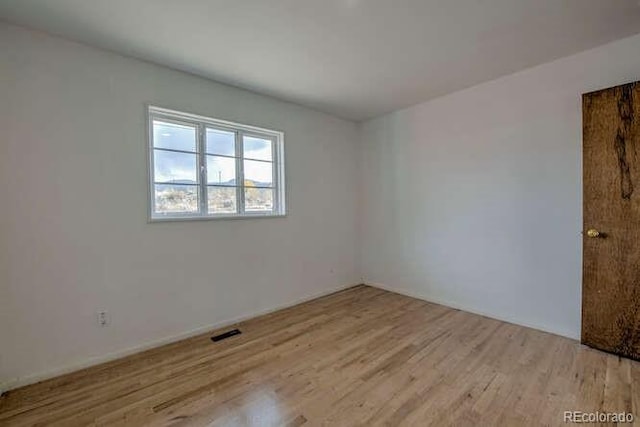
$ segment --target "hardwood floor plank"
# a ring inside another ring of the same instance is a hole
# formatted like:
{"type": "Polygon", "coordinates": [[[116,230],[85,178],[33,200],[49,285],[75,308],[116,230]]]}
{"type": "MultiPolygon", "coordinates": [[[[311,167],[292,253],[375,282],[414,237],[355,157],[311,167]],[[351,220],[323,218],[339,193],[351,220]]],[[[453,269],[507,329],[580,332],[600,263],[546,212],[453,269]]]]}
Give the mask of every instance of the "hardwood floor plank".
{"type": "Polygon", "coordinates": [[[370,287],[359,286],[221,329],[9,392],[0,398],[0,425],[14,426],[40,425],[63,426],[97,425],[114,426],[162,425],[191,426],[283,425],[290,426],[331,425],[361,426],[432,425],[563,425],[563,411],[628,411],[640,418],[640,363],[586,348],[573,340],[449,308],[370,287]],[[217,343],[210,342],[210,335],[237,327],[244,333],[217,343]]]}

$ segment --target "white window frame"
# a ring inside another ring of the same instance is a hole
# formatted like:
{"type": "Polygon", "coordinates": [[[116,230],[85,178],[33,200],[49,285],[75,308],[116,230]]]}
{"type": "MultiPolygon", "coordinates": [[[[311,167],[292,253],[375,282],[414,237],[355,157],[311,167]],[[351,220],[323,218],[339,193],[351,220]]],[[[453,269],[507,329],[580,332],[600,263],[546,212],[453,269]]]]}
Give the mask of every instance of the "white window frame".
{"type": "Polygon", "coordinates": [[[202,116],[151,105],[147,105],[148,197],[148,222],[195,220],[239,219],[281,217],[286,216],[286,201],[284,146],[284,132],[202,116]],[[154,120],[158,120],[196,127],[196,146],[199,171],[197,184],[199,196],[198,212],[180,213],[157,213],[155,209],[155,196],[154,137],[153,126],[154,120]],[[236,197],[237,213],[230,213],[208,214],[208,210],[206,134],[206,128],[211,128],[234,132],[235,136],[235,156],[236,166],[236,197]],[[271,211],[245,211],[245,199],[243,141],[244,135],[272,140],[273,188],[273,206],[271,211]]]}

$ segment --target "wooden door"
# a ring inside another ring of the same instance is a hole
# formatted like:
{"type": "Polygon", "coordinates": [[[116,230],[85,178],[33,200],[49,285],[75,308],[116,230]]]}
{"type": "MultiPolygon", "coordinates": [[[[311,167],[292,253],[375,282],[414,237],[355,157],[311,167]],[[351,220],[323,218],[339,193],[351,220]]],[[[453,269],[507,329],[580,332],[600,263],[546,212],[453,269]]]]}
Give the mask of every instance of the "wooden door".
{"type": "Polygon", "coordinates": [[[640,81],[590,93],[583,95],[583,213],[584,217],[582,319],[582,342],[590,346],[640,361],[640,81]]]}

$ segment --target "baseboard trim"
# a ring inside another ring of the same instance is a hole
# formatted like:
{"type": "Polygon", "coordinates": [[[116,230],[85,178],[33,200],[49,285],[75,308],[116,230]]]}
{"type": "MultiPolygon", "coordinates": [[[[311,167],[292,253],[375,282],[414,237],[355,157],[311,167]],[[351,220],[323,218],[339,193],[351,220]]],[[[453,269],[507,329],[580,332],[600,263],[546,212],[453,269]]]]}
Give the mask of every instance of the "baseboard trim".
{"type": "Polygon", "coordinates": [[[212,324],[202,326],[185,332],[146,342],[142,344],[109,353],[105,355],[87,358],[35,374],[14,378],[0,384],[0,394],[7,391],[46,380],[111,361],[157,347],[193,337],[215,329],[223,328],[234,324],[291,307],[322,297],[354,287],[362,285],[357,283],[332,288],[321,292],[315,293],[275,307],[255,312],[212,324]]]}
{"type": "Polygon", "coordinates": [[[574,340],[579,341],[579,336],[570,333],[566,331],[552,330],[543,326],[497,315],[493,313],[484,312],[471,307],[466,306],[449,301],[420,294],[402,289],[395,288],[381,283],[364,281],[366,285],[372,287],[414,298],[455,309],[478,315],[508,323],[518,325],[574,340]]]}

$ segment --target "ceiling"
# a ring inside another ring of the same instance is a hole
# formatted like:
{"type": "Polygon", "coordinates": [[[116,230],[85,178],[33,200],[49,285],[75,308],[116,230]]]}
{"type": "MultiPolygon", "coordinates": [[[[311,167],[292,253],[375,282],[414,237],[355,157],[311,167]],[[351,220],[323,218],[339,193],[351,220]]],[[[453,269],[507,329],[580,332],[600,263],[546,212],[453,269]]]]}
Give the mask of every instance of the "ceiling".
{"type": "Polygon", "coordinates": [[[145,0],[0,0],[0,17],[4,20],[175,68],[215,80],[304,105],[352,120],[367,119],[510,73],[640,32],[640,4],[637,0],[145,0]]]}

